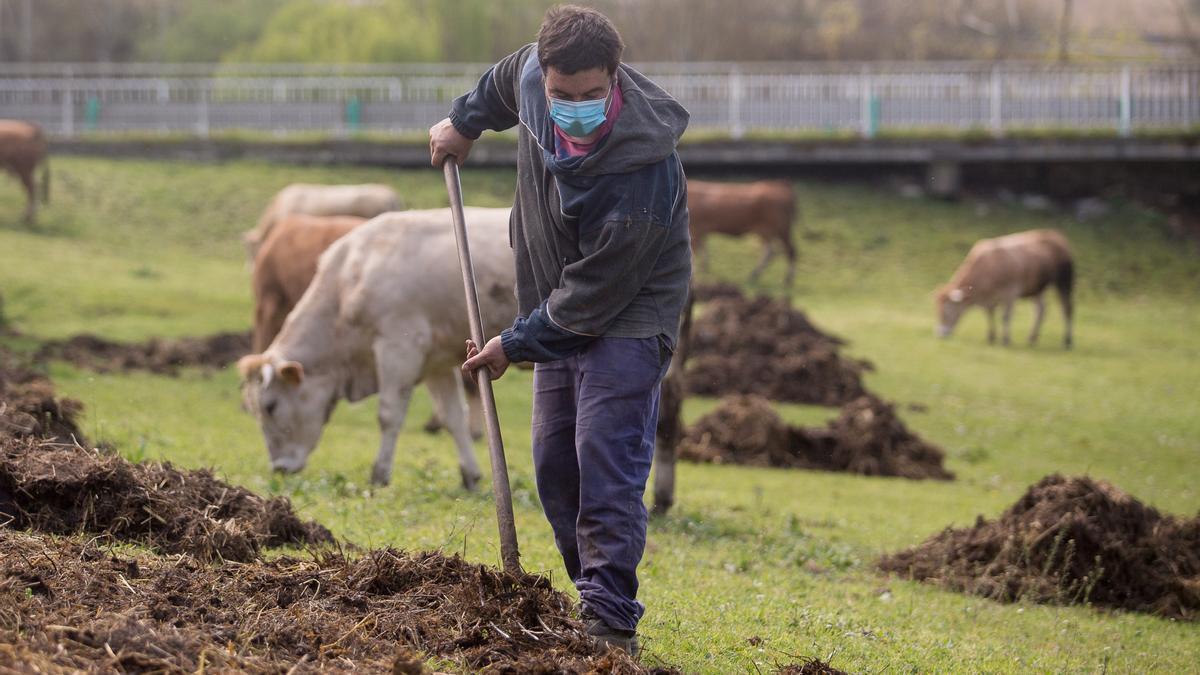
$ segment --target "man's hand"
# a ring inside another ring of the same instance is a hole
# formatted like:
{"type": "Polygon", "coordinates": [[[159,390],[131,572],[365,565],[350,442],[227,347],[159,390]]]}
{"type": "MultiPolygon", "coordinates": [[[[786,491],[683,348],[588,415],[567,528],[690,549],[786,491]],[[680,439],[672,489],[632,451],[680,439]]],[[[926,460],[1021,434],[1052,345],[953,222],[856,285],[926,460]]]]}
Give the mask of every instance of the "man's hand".
{"type": "Polygon", "coordinates": [[[503,349],[500,337],[498,336],[488,341],[481,352],[473,341],[468,339],[466,343],[467,347],[467,359],[462,366],[462,370],[465,374],[472,375],[478,368],[487,366],[493,380],[499,379],[505,372],[510,364],[509,360],[503,349]]]}
{"type": "Polygon", "coordinates": [[[467,158],[474,141],[461,134],[453,125],[448,117],[434,125],[430,129],[430,146],[432,165],[436,168],[441,168],[447,156],[453,155],[457,159],[457,163],[460,167],[467,158]]]}

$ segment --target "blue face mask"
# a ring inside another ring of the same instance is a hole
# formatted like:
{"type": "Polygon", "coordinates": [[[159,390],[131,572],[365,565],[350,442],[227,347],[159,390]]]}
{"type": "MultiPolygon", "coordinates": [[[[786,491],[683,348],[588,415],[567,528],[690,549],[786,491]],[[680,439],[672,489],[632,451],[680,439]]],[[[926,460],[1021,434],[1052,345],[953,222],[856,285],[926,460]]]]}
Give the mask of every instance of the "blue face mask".
{"type": "Polygon", "coordinates": [[[550,97],[550,116],[557,126],[566,134],[573,137],[584,137],[592,133],[606,121],[606,104],[609,96],[601,99],[576,102],[550,97]]]}

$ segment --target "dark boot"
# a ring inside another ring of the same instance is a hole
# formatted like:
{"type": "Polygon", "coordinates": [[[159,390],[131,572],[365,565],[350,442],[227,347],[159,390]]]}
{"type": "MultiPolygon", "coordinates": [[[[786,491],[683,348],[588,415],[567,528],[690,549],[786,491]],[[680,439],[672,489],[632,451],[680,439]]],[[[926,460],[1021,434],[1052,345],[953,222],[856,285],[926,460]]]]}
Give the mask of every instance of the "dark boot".
{"type": "Polygon", "coordinates": [[[606,646],[624,651],[635,658],[639,655],[640,647],[636,632],[616,629],[611,627],[603,621],[586,610],[581,613],[588,635],[601,644],[606,646]]]}

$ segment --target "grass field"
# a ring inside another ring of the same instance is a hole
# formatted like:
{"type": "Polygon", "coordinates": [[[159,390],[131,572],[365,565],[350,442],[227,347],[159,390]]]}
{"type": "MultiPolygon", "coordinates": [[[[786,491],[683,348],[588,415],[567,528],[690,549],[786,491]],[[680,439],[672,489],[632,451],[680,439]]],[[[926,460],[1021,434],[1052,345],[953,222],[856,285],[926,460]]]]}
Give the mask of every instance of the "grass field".
{"type": "MultiPolygon", "coordinates": [[[[652,525],[642,575],[647,656],[696,672],[756,672],[807,654],[854,672],[1187,672],[1200,664],[1200,626],[1135,614],[1021,604],[1004,605],[881,576],[871,567],[879,554],[913,544],[949,525],[969,525],[978,514],[994,517],[1044,474],[1056,471],[1105,478],[1157,508],[1190,516],[1200,510],[1200,259],[1167,236],[1158,218],[1127,205],[1090,224],[1003,206],[904,200],[876,187],[800,184],[798,303],[824,328],[851,340],[850,353],[876,363],[867,387],[894,401],[925,404],[927,412],[901,411],[910,428],[946,449],[955,483],[917,482],[810,472],[682,465],[677,509],[652,525]],[[987,346],[983,314],[969,313],[951,341],[935,340],[931,295],[978,237],[1047,225],[1063,228],[1076,246],[1079,283],[1075,350],[1063,351],[1057,302],[1051,301],[1040,346],[1023,345],[1032,311],[1027,304],[1016,311],[1013,348],[987,346]]],[[[5,339],[16,348],[84,331],[124,340],[245,329],[252,309],[239,232],[249,227],[273,192],[288,182],[388,182],[415,208],[446,205],[439,172],[286,167],[260,164],[196,165],[55,158],[53,201],[35,230],[18,224],[21,200],[12,181],[0,184],[0,288],[7,317],[29,337],[5,339]]],[[[499,560],[490,495],[462,492],[450,439],[420,432],[430,404],[422,392],[416,399],[399,446],[393,485],[378,490],[366,484],[377,441],[373,401],[339,407],[305,473],[274,477],[254,420],[240,412],[236,374],[100,375],[53,363],[50,371],[61,393],[82,399],[88,407],[84,430],[134,459],[163,459],[188,467],[211,466],[231,481],[261,492],[289,495],[304,515],[324,522],[338,535],[361,545],[444,550],[491,564],[499,560]]],[[[529,449],[530,373],[516,371],[497,383],[525,567],[550,572],[557,586],[569,592],[533,487],[529,449]]],[[[757,243],[714,241],[712,278],[742,281],[758,256],[757,243]]],[[[504,205],[511,199],[512,173],[467,170],[463,186],[469,204],[504,205]]],[[[816,422],[835,415],[832,409],[780,406],[789,421],[816,422]]],[[[777,292],[783,269],[775,263],[759,290],[777,292]]],[[[689,421],[711,407],[713,401],[695,399],[684,408],[689,421]]]]}

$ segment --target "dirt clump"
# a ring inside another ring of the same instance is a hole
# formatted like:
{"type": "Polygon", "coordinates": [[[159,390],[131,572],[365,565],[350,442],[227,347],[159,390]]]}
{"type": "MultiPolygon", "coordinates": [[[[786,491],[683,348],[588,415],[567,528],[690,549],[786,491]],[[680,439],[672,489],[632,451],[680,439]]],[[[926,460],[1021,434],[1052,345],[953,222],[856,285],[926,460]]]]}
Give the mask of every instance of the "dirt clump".
{"type": "Polygon", "coordinates": [[[141,343],[119,343],[88,334],[77,335],[64,341],[50,341],[42,344],[34,360],[62,359],[80,367],[103,373],[143,370],[166,375],[177,375],[182,367],[202,367],[208,369],[221,369],[252,351],[249,332],[232,333],[221,333],[205,337],[169,339],[154,338],[141,343]]]}
{"type": "Polygon", "coordinates": [[[776,671],[778,675],[850,675],[816,658],[798,663],[785,665],[781,667],[776,671]]]}
{"type": "MultiPolygon", "coordinates": [[[[268,499],[216,479],[209,471],[179,471],[168,464],[132,463],[118,456],[26,432],[0,438],[0,601],[0,672],[213,672],[298,673],[337,671],[421,673],[424,658],[452,659],[472,671],[499,673],[670,673],[678,671],[645,668],[626,655],[597,646],[574,615],[573,602],[541,576],[512,574],[437,553],[411,554],[391,549],[373,550],[352,559],[340,548],[311,546],[334,541],[324,526],[299,520],[284,497],[268,499]],[[307,546],[304,557],[261,558],[260,548],[287,544],[307,546]],[[114,552],[115,541],[149,546],[144,552],[114,552]]],[[[49,381],[30,371],[4,368],[5,382],[37,380],[53,395],[49,381]]]]}
{"type": "Polygon", "coordinates": [[[833,471],[880,476],[895,476],[913,479],[952,480],[954,475],[943,467],[944,451],[911,433],[896,416],[894,406],[869,396],[863,396],[843,406],[838,417],[822,428],[787,426],[765,398],[751,395],[726,397],[718,407],[691,426],[679,446],[679,457],[690,461],[833,471]]]}
{"type": "Polygon", "coordinates": [[[450,659],[473,671],[500,673],[656,673],[623,654],[598,648],[572,614],[572,602],[541,576],[511,574],[437,553],[411,554],[391,549],[375,550],[354,560],[330,549],[301,559],[285,557],[242,564],[206,565],[191,557],[115,553],[84,538],[64,538],[0,528],[0,546],[9,553],[0,562],[0,668],[105,672],[150,671],[172,673],[233,670],[260,673],[348,671],[385,672],[422,672],[420,658],[450,659]]]}
{"type": "Polygon", "coordinates": [[[74,399],[56,397],[52,383],[47,377],[25,366],[13,353],[0,347],[0,444],[13,439],[31,438],[46,439],[61,443],[86,442],[77,422],[77,417],[83,405],[74,399]]]}
{"type": "Polygon", "coordinates": [[[885,557],[878,564],[883,571],[1003,602],[1023,600],[1054,604],[1081,604],[1151,613],[1170,618],[1196,620],[1200,615],[1200,515],[1189,520],[1162,514],[1105,481],[1054,474],[1041,479],[995,521],[979,517],[972,528],[946,529],[917,546],[885,557]]]}
{"type": "Polygon", "coordinates": [[[284,496],[267,499],[219,480],[209,470],[179,470],[166,463],[133,463],[113,453],[78,446],[27,438],[0,444],[0,491],[8,493],[15,527],[60,534],[85,532],[142,544],[167,553],[189,553],[203,560],[254,560],[262,547],[332,543],[331,533],[315,522],[301,522],[284,496]]]}
{"type": "Polygon", "coordinates": [[[728,282],[712,282],[714,283],[697,284],[693,284],[692,293],[695,301],[700,302],[708,302],[716,299],[725,298],[744,299],[744,295],[741,289],[738,285],[728,282]]]}
{"type": "Polygon", "coordinates": [[[761,296],[748,300],[740,295],[718,295],[708,303],[705,312],[695,320],[687,379],[690,393],[705,396],[720,396],[730,394],[755,394],[774,400],[832,406],[841,405],[865,395],[861,374],[874,368],[869,362],[842,357],[839,350],[845,341],[819,330],[802,312],[792,309],[783,301],[761,296]]]}

